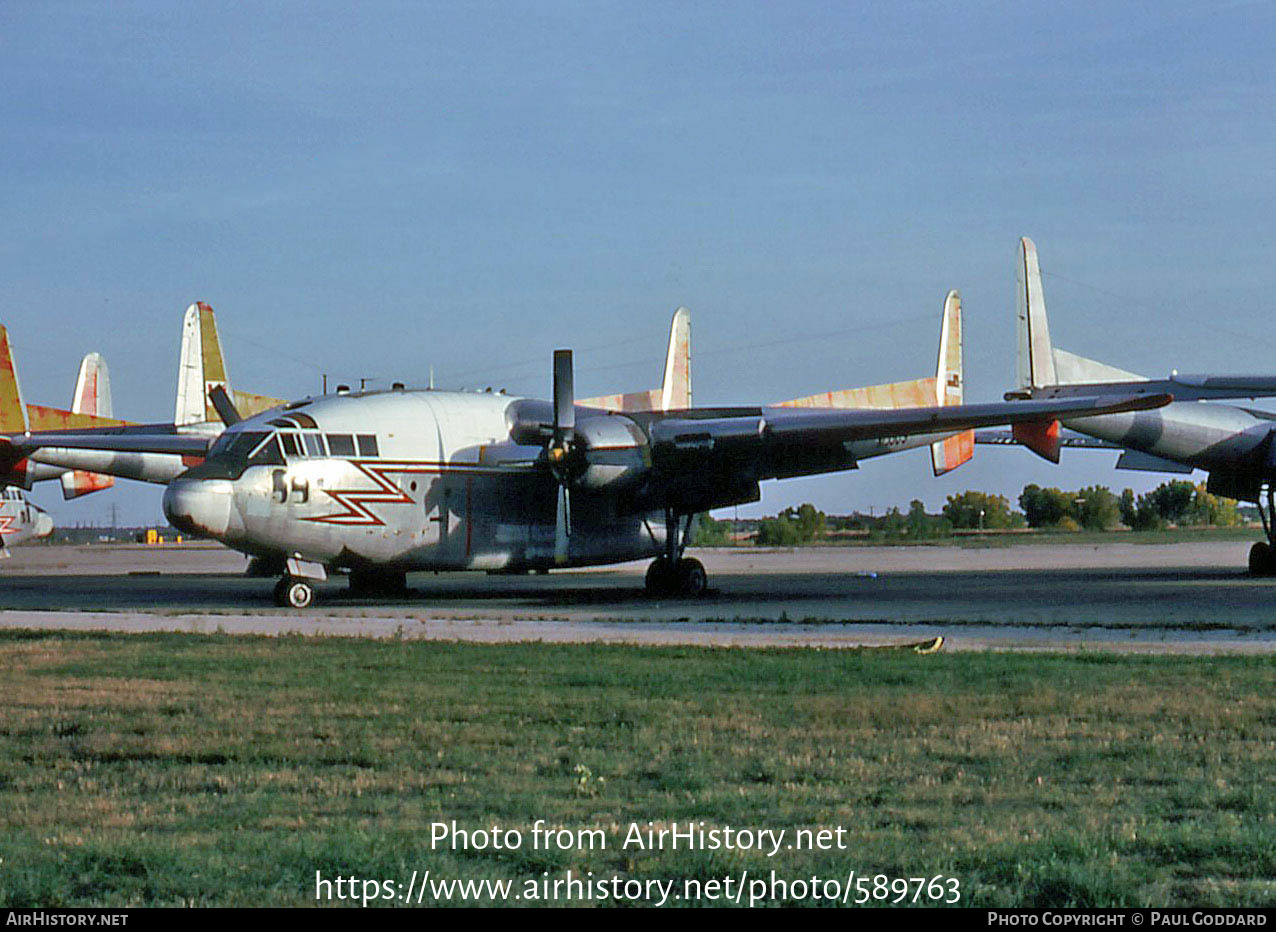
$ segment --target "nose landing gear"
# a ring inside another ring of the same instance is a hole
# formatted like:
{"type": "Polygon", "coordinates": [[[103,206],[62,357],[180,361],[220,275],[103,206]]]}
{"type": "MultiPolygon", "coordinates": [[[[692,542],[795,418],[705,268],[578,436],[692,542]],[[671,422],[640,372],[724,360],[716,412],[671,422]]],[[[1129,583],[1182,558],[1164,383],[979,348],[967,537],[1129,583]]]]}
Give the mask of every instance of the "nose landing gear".
{"type": "Polygon", "coordinates": [[[311,605],[315,596],[314,583],[326,580],[327,576],[325,568],[322,564],[303,560],[298,555],[286,560],[284,564],[285,570],[284,574],[274,588],[274,602],[280,607],[303,609],[311,605]]]}
{"type": "Polygon", "coordinates": [[[307,580],[284,576],[276,585],[274,589],[274,599],[277,606],[303,609],[308,607],[312,604],[314,597],[314,589],[307,580]]]}
{"type": "Polygon", "coordinates": [[[693,515],[687,515],[684,520],[671,509],[666,509],[666,530],[665,553],[650,565],[645,578],[645,586],[648,593],[654,596],[668,596],[701,597],[708,589],[707,571],[699,560],[684,556],[693,515]]]}

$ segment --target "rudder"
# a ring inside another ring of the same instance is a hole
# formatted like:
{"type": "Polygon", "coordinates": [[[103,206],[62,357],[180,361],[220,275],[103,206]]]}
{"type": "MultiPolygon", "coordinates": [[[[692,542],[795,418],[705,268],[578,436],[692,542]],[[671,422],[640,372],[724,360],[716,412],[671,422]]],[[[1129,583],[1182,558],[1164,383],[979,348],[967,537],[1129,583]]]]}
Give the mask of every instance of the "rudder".
{"type": "MultiPolygon", "coordinates": [[[[945,298],[935,385],[935,403],[940,406],[962,405],[964,393],[962,310],[960,294],[952,289],[945,298]]],[[[934,476],[941,476],[961,466],[973,457],[974,445],[974,430],[969,430],[933,443],[930,448],[934,476]]]]}
{"type": "MultiPolygon", "coordinates": [[[[99,353],[90,353],[83,358],[79,370],[71,407],[71,413],[92,415],[105,418],[113,418],[113,406],[108,365],[99,353]]],[[[79,470],[70,470],[61,474],[60,479],[64,499],[69,500],[113,487],[115,477],[79,470]]]]}

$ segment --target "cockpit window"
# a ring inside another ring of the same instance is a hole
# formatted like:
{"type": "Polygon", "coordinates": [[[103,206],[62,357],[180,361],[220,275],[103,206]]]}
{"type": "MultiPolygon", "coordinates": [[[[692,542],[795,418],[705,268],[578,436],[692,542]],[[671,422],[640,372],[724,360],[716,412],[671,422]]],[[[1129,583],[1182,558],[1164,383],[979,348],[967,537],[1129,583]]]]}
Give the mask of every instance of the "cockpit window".
{"type": "Polygon", "coordinates": [[[353,436],[349,434],[326,434],[330,455],[334,457],[343,456],[355,456],[355,444],[353,436]]]}
{"type": "Polygon", "coordinates": [[[326,453],[323,436],[317,433],[302,433],[301,437],[304,443],[305,451],[307,456],[316,457],[324,457],[326,453]]]}
{"type": "Polygon", "coordinates": [[[357,434],[358,448],[358,452],[361,457],[379,457],[377,439],[374,434],[357,434]]]}
{"type": "Polygon", "coordinates": [[[250,464],[256,464],[260,461],[254,454],[265,456],[260,462],[283,465],[272,433],[257,431],[247,432],[224,432],[213,445],[204,463],[193,468],[184,474],[191,478],[212,478],[237,479],[250,464]],[[270,444],[263,443],[269,438],[270,444]]]}
{"type": "Polygon", "coordinates": [[[241,433],[223,433],[209,451],[209,458],[220,456],[229,456],[246,460],[258,445],[269,435],[265,432],[245,432],[241,433]]]}
{"type": "Polygon", "coordinates": [[[288,457],[299,457],[301,454],[300,446],[297,433],[291,432],[281,432],[279,435],[283,450],[284,455],[288,457]]]}
{"type": "Polygon", "coordinates": [[[249,465],[285,465],[284,459],[280,452],[279,444],[275,435],[271,435],[260,447],[255,450],[249,459],[249,465]]]}

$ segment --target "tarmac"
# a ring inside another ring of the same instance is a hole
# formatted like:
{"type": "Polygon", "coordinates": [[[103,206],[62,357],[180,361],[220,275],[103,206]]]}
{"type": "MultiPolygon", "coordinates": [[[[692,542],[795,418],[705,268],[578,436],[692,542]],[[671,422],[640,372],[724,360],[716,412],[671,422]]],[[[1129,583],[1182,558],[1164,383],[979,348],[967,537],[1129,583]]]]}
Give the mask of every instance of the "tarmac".
{"type": "Polygon", "coordinates": [[[272,605],[272,580],[245,578],[245,557],[213,545],[25,546],[0,566],[0,628],[396,637],[492,643],[522,641],[846,648],[893,646],[943,636],[947,650],[1114,650],[1159,653],[1276,653],[1276,579],[1252,579],[1244,569],[1249,543],[1108,544],[1026,544],[982,547],[944,546],[813,548],[777,551],[748,548],[695,551],[709,571],[711,591],[702,599],[652,599],[642,590],[646,563],[528,576],[417,573],[409,577],[410,593],[400,598],[354,598],[340,578],[320,586],[314,607],[289,613],[272,605]]]}

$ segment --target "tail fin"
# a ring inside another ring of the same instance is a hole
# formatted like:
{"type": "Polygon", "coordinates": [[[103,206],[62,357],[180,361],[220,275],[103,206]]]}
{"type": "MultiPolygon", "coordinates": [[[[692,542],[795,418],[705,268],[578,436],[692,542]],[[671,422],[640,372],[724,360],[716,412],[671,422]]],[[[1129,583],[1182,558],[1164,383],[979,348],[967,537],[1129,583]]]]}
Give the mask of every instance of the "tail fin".
{"type": "Polygon", "coordinates": [[[1058,384],[1054,362],[1036,246],[1027,236],[1020,239],[1020,248],[1016,279],[1017,291],[1016,311],[1018,346],[1017,361],[1018,386],[1023,389],[1036,388],[1058,384]]]}
{"type": "Polygon", "coordinates": [[[1053,347],[1050,335],[1040,268],[1035,244],[1027,236],[1020,239],[1019,259],[1017,271],[1017,333],[1018,337],[1017,370],[1018,384],[1021,389],[1039,388],[1057,385],[1083,384],[1091,382],[1146,381],[1143,376],[1053,347]]]}
{"type": "Polygon", "coordinates": [[[280,399],[231,389],[213,309],[206,302],[199,301],[187,307],[183,320],[174,423],[179,426],[205,422],[218,422],[220,418],[208,394],[218,386],[224,387],[242,417],[248,417],[285,403],[280,399]]]}
{"type": "MultiPolygon", "coordinates": [[[[962,403],[963,387],[961,302],[959,293],[951,290],[945,298],[942,321],[939,354],[936,376],[894,383],[825,392],[779,403],[778,407],[811,407],[889,409],[957,405],[962,403]]],[[[974,431],[967,431],[934,443],[931,450],[933,471],[938,476],[957,468],[973,456],[974,431]]]]}
{"type": "Polygon", "coordinates": [[[225,366],[212,308],[203,302],[196,302],[186,309],[183,322],[174,423],[180,426],[217,420],[217,414],[208,396],[209,392],[219,385],[229,388],[225,366]]]}
{"type": "MultiPolygon", "coordinates": [[[[935,386],[935,403],[940,406],[962,405],[964,390],[962,318],[961,299],[959,293],[954,290],[949,292],[945,299],[935,386]]],[[[931,444],[931,456],[934,475],[938,477],[956,469],[973,457],[974,443],[974,430],[969,430],[931,444]]]]}
{"type": "MultiPolygon", "coordinates": [[[[1021,391],[1058,385],[1121,381],[1145,381],[1144,377],[1053,347],[1050,336],[1040,268],[1036,247],[1031,239],[1023,237],[1020,241],[1017,281],[1016,319],[1017,325],[1017,381],[1021,391]]],[[[1060,454],[1060,424],[1056,421],[1013,424],[1012,435],[1015,440],[1051,462],[1058,463],[1060,454]]]]}
{"type": "Polygon", "coordinates": [[[29,431],[29,425],[26,406],[21,391],[16,362],[13,356],[6,328],[0,324],[0,433],[16,433],[29,431]]]}
{"type": "MultiPolygon", "coordinates": [[[[72,414],[83,414],[112,419],[113,407],[110,385],[109,369],[104,359],[98,353],[91,353],[82,358],[71,407],[72,414]]],[[[109,488],[114,485],[114,477],[80,470],[63,472],[60,478],[64,499],[69,500],[109,488]]]]}
{"type": "Polygon", "coordinates": [[[692,406],[690,356],[691,339],[690,312],[686,307],[678,307],[673,315],[661,389],[603,396],[579,400],[576,404],[619,412],[664,411],[688,408],[692,406]]]}
{"type": "Polygon", "coordinates": [[[672,319],[661,393],[661,410],[685,409],[692,407],[691,366],[691,324],[690,311],[684,307],[678,307],[672,319]]]}

